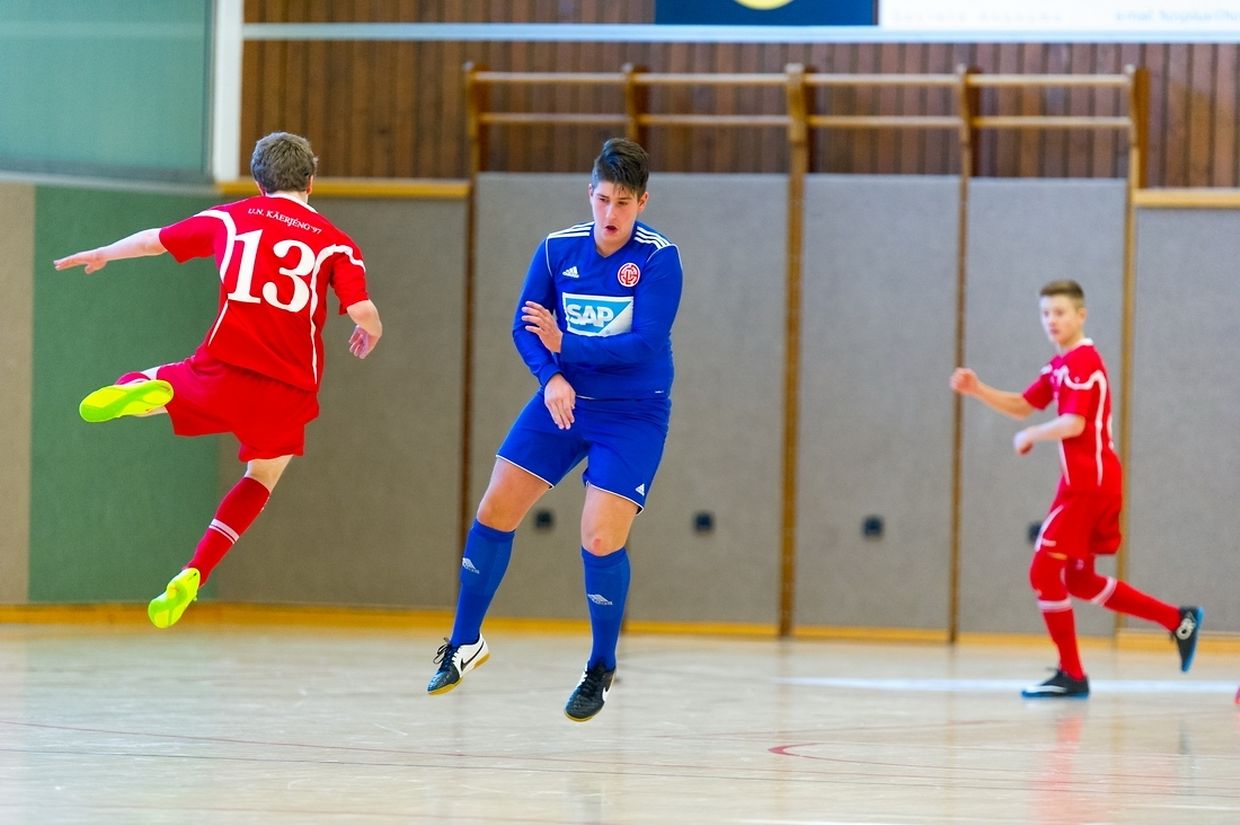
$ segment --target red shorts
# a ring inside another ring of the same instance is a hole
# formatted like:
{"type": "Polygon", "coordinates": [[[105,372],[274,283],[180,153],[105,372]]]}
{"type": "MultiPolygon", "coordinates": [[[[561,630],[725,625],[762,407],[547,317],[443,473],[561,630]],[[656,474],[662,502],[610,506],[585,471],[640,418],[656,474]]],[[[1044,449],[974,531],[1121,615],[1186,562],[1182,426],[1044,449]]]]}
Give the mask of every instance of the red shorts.
{"type": "Polygon", "coordinates": [[[240,443],[239,460],[244,461],[304,454],[304,427],[319,414],[317,394],[220,361],[200,349],[186,360],[158,367],[156,377],[172,384],[174,396],[166,406],[175,434],[185,436],[232,433],[240,443]]]}
{"type": "Polygon", "coordinates": [[[1035,549],[1056,556],[1077,559],[1088,559],[1095,555],[1110,555],[1116,553],[1121,543],[1119,518],[1122,507],[1122,496],[1117,493],[1097,491],[1077,492],[1061,487],[1042,526],[1035,549]]]}

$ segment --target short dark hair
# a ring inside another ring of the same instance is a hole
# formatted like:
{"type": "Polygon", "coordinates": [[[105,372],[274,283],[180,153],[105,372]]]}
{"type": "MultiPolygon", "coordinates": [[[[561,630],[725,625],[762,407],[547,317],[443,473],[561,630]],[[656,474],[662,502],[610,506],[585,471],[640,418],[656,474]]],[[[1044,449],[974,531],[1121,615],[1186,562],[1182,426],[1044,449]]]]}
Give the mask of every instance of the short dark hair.
{"type": "Polygon", "coordinates": [[[601,152],[594,162],[591,178],[591,186],[597,187],[600,182],[611,182],[626,189],[639,198],[645,192],[649,174],[649,156],[645,149],[636,142],[623,138],[611,138],[604,143],[601,152]]]}
{"type": "Polygon", "coordinates": [[[314,154],[309,141],[301,136],[285,132],[273,132],[258,140],[253,151],[250,167],[252,176],[264,193],[282,192],[303,192],[309,188],[311,178],[317,173],[317,158],[314,154]]]}
{"type": "Polygon", "coordinates": [[[1085,306],[1085,296],[1084,291],[1080,284],[1074,280],[1068,279],[1062,279],[1049,282],[1043,286],[1039,293],[1040,297],[1049,297],[1063,295],[1071,299],[1078,308],[1085,306]]]}

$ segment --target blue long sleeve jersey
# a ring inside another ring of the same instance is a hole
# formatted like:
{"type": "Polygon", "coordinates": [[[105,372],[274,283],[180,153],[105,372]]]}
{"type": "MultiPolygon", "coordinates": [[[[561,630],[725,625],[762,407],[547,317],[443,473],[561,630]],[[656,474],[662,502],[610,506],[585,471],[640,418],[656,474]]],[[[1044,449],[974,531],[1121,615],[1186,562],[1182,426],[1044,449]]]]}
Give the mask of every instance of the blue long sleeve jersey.
{"type": "Polygon", "coordinates": [[[513,320],[513,336],[517,350],[542,387],[557,373],[562,373],[579,397],[621,399],[669,396],[674,374],[670,332],[681,298],[683,275],[678,248],[662,235],[639,221],[629,242],[606,258],[598,254],[593,237],[592,221],[550,233],[534,252],[513,320]],[[563,335],[561,353],[550,353],[535,333],[527,331],[521,317],[525,301],[534,301],[553,311],[563,335]]]}

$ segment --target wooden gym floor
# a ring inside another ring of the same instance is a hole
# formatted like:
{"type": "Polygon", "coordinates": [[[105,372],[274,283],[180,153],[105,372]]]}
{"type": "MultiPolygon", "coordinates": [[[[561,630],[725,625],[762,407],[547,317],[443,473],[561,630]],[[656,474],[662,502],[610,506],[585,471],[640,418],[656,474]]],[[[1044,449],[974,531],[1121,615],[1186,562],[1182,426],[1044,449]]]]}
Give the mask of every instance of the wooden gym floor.
{"type": "Polygon", "coordinates": [[[742,825],[824,825],[828,823],[1234,823],[1240,821],[1240,707],[1232,702],[1240,672],[1232,657],[1201,651],[1192,675],[1180,675],[1172,649],[1130,650],[1098,645],[1083,650],[1095,692],[1087,701],[1021,701],[1018,688],[1046,676],[1050,645],[958,646],[630,635],[622,644],[619,678],[605,710],[589,724],[572,724],[560,712],[589,650],[585,635],[507,630],[487,634],[493,658],[452,693],[433,697],[423,693],[439,638],[431,629],[206,625],[187,620],[169,632],[134,626],[0,624],[0,823],[360,823],[594,823],[735,823],[742,825]]]}

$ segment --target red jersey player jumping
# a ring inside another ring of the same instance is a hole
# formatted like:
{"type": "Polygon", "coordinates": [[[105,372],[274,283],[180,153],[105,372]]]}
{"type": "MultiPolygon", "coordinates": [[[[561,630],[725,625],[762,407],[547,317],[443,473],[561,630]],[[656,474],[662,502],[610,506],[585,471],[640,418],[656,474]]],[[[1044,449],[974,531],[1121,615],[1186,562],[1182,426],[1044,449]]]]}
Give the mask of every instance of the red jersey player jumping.
{"type": "Polygon", "coordinates": [[[168,414],[177,436],[231,433],[240,441],[239,459],[248,464],[243,478],[226,494],[188,564],[149,605],[148,614],[155,627],[166,628],[176,623],[220,560],[257,517],[292,457],[304,453],[304,427],[319,414],[317,396],[324,364],[322,337],[330,286],[356,326],[349,340],[350,353],[364,359],[383,334],[378,309],[368,297],[362,255],[352,240],[307,204],[318,165],[308,140],[278,131],[257,141],[250,168],[261,194],[238,202],[214,207],[166,227],[143,230],[106,246],[70,255],[53,262],[58,270],[82,265],[89,275],[113,260],[169,253],[179,262],[213,255],[221,278],[218,313],[198,350],[186,360],[123,375],[113,384],[94,391],[81,402],[80,413],[87,422],[102,422],[125,416],[168,414]]]}
{"type": "Polygon", "coordinates": [[[1041,325],[1058,352],[1024,393],[1000,391],[981,382],[970,368],[958,368],[949,379],[953,391],[976,398],[998,412],[1020,420],[1056,401],[1058,416],[1048,422],[1020,430],[1013,439],[1016,453],[1023,456],[1039,441],[1059,441],[1062,474],[1057,493],[1039,533],[1030,570],[1030,580],[1037,597],[1037,603],[1060,657],[1059,668],[1049,680],[1021,691],[1024,697],[1087,697],[1090,688],[1079,657],[1070,595],[1164,626],[1176,641],[1183,671],[1191,668],[1204,611],[1197,606],[1177,607],[1154,598],[1117,579],[1095,572],[1095,556],[1115,554],[1120,544],[1119,516],[1122,504],[1122,468],[1113,447],[1111,429],[1111,394],[1106,368],[1092,341],[1084,336],[1085,309],[1083,288],[1073,280],[1049,282],[1040,292],[1041,325]]]}

